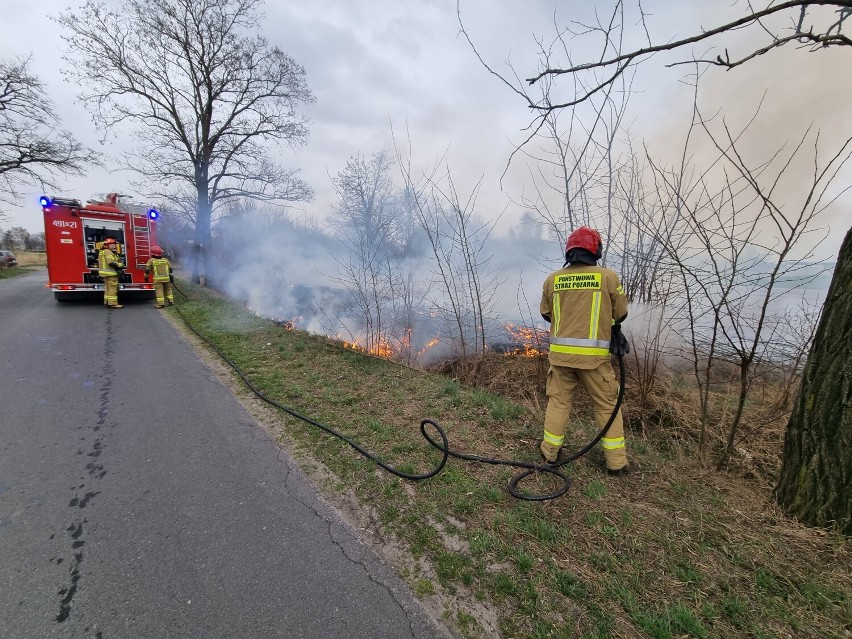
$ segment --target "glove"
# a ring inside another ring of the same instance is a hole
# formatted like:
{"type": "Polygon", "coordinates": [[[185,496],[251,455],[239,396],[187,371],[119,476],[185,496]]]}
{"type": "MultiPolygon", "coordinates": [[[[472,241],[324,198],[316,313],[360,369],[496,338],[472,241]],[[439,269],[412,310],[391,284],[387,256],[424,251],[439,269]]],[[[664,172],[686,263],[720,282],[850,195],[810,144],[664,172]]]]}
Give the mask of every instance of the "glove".
{"type": "Polygon", "coordinates": [[[612,327],[611,332],[610,347],[609,349],[611,353],[619,357],[629,354],[630,350],[629,342],[622,332],[620,323],[615,323],[612,327]]]}
{"type": "Polygon", "coordinates": [[[149,282],[149,278],[148,274],[145,274],[144,277],[144,282],[147,283],[149,282]]]}
{"type": "Polygon", "coordinates": [[[174,281],[174,276],[173,274],[169,274],[169,281],[173,283],[174,281]]]}

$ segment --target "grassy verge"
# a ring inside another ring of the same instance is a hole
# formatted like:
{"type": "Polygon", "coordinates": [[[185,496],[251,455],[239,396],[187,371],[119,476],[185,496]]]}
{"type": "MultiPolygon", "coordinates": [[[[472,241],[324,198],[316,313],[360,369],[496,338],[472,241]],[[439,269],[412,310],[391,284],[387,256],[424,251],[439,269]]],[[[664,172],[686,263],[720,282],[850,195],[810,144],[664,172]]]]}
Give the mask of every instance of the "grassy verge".
{"type": "MultiPolygon", "coordinates": [[[[519,501],[505,491],[513,469],[451,460],[440,475],[420,483],[405,481],[385,472],[338,439],[286,413],[268,410],[249,400],[248,405],[295,456],[331,502],[335,503],[396,568],[417,595],[461,637],[573,638],[650,637],[657,639],[696,638],[847,637],[852,633],[852,594],[850,542],[822,531],[804,528],[784,517],[773,505],[768,491],[737,476],[703,470],[667,439],[630,438],[630,454],[642,470],[626,479],[606,476],[598,449],[569,467],[573,485],[567,496],[547,502],[519,501]]],[[[447,376],[421,372],[350,350],[327,338],[285,329],[207,291],[178,283],[189,299],[179,296],[173,318],[187,323],[233,360],[264,394],[300,413],[344,433],[388,463],[407,472],[424,472],[440,458],[418,432],[422,418],[437,419],[447,432],[452,449],[485,456],[536,461],[541,427],[540,409],[513,402],[501,394],[463,386],[447,376]]],[[[496,358],[492,365],[514,370],[513,375],[534,374],[537,363],[527,358],[496,358]]],[[[575,449],[593,436],[593,427],[576,422],[571,429],[575,449]]],[[[529,491],[549,491],[556,487],[546,475],[524,482],[529,491]]]]}
{"type": "Polygon", "coordinates": [[[0,268],[0,280],[24,275],[33,271],[35,267],[46,266],[46,254],[43,252],[21,251],[16,251],[15,254],[18,265],[10,268],[0,268]]]}
{"type": "Polygon", "coordinates": [[[19,266],[8,268],[0,268],[0,280],[9,279],[14,277],[21,276],[25,275],[34,271],[35,269],[31,267],[19,266]]]}

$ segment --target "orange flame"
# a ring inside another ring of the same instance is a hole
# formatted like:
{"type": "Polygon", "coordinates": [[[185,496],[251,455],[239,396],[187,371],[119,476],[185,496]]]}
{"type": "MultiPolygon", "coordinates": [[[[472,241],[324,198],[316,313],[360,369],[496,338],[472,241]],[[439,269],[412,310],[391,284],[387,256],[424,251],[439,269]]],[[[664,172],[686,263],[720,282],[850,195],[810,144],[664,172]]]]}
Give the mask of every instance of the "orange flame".
{"type": "Polygon", "coordinates": [[[282,320],[264,315],[250,306],[246,306],[247,310],[256,316],[261,318],[268,319],[287,330],[296,330],[298,323],[302,318],[301,316],[297,316],[291,319],[282,320]]]}
{"type": "Polygon", "coordinates": [[[342,341],[344,348],[346,348],[362,352],[379,357],[386,358],[390,358],[394,355],[394,351],[392,347],[389,343],[383,341],[368,348],[361,345],[357,342],[349,342],[344,340],[342,341]]]}
{"type": "Polygon", "coordinates": [[[287,320],[278,320],[272,319],[276,324],[289,331],[296,330],[297,326],[297,322],[302,318],[297,316],[297,317],[287,320]]]}
{"type": "Polygon", "coordinates": [[[549,331],[532,327],[515,325],[517,324],[503,324],[504,328],[516,344],[516,347],[503,351],[503,355],[508,356],[538,357],[549,354],[549,331]]]}
{"type": "Polygon", "coordinates": [[[438,344],[440,340],[437,338],[432,338],[426,345],[417,352],[418,357],[423,354],[429,349],[438,344]]]}

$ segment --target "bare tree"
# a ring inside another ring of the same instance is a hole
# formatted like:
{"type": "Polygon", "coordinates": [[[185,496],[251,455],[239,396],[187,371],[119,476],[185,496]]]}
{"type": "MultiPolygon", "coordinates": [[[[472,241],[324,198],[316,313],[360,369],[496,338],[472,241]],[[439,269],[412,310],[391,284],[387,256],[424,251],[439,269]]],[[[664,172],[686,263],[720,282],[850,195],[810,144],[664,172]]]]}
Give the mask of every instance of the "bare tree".
{"type": "Polygon", "coordinates": [[[771,344],[761,332],[769,330],[770,334],[781,318],[773,317],[769,312],[770,303],[779,296],[779,284],[785,279],[795,279],[805,263],[813,258],[812,252],[802,258],[792,259],[791,252],[816,225],[822,212],[850,187],[842,188],[838,193],[828,194],[835,179],[852,154],[852,138],[841,140],[826,162],[822,157],[819,131],[811,138],[809,129],[785,158],[779,154],[780,168],[771,174],[769,165],[759,170],[752,169],[738,151],[733,137],[727,127],[721,140],[710,134],[705,122],[704,127],[719,150],[747,186],[747,192],[759,208],[755,218],[762,225],[771,225],[769,233],[758,231],[749,241],[762,257],[762,266],[768,267],[768,272],[760,273],[750,294],[738,301],[736,307],[729,304],[728,311],[738,320],[723,326],[726,341],[735,355],[740,372],[740,390],[722,461],[732,452],[738,434],[750,381],[756,366],[771,344]],[[782,189],[785,180],[790,180],[790,167],[807,142],[811,142],[813,149],[811,182],[806,184],[800,204],[790,201],[779,204],[776,193],[782,189]],[[755,314],[746,316],[745,308],[757,301],[755,314]]]}
{"type": "MultiPolygon", "coordinates": [[[[552,237],[563,247],[568,235],[579,225],[595,226],[603,233],[608,250],[613,233],[615,193],[622,161],[618,138],[625,133],[624,121],[631,93],[631,77],[622,77],[598,95],[576,109],[569,109],[567,118],[561,116],[565,112],[554,110],[545,115],[511,156],[521,153],[526,157],[529,176],[534,188],[532,197],[522,196],[519,203],[525,208],[537,212],[552,237]]],[[[559,37],[550,42],[536,41],[544,65],[565,53],[564,43],[559,37]]],[[[547,81],[534,88],[537,95],[528,95],[525,88],[519,89],[528,102],[549,102],[554,83],[547,81]]],[[[602,55],[619,51],[621,46],[620,29],[616,29],[601,43],[602,55]]]]}
{"type": "MultiPolygon", "coordinates": [[[[526,209],[535,212],[557,246],[560,261],[567,236],[579,225],[593,226],[600,231],[604,239],[602,263],[618,269],[627,293],[632,301],[649,301],[661,252],[659,245],[637,220],[646,202],[641,167],[634,152],[628,121],[628,109],[633,90],[633,73],[622,75],[589,99],[570,108],[550,110],[542,115],[509,158],[509,163],[519,156],[525,160],[532,192],[521,196],[518,203],[526,209]]],[[[594,30],[605,35],[598,43],[600,57],[616,55],[622,50],[625,18],[620,2],[609,15],[599,17],[594,30]]],[[[555,79],[549,78],[531,88],[495,74],[506,83],[515,86],[528,103],[550,103],[557,88],[555,79]]],[[[567,49],[566,32],[557,28],[557,35],[549,41],[539,38],[536,42],[543,67],[571,53],[567,49]]],[[[576,91],[586,91],[588,79],[576,76],[576,91]]],[[[517,80],[517,73],[510,66],[510,73],[517,80]]]]}
{"type": "Polygon", "coordinates": [[[202,258],[193,268],[193,277],[199,280],[204,270],[204,248],[209,242],[214,209],[232,199],[243,198],[282,203],[309,200],[312,190],[297,176],[297,171],[278,166],[267,148],[267,143],[303,144],[309,132],[306,118],[297,112],[298,105],[314,99],[306,84],[304,69],[278,48],[256,33],[262,0],[124,0],[115,11],[100,0],[87,0],[79,12],[67,11],[56,20],[70,32],[67,74],[88,86],[82,97],[106,131],[131,123],[139,146],[124,157],[127,165],[139,174],[143,191],[158,199],[192,200],[196,211],[195,241],[202,258]]]}
{"type": "Polygon", "coordinates": [[[348,289],[357,303],[365,324],[366,351],[374,352],[386,339],[387,328],[384,324],[384,308],[391,298],[395,273],[393,265],[396,197],[390,174],[390,157],[384,150],[373,154],[369,160],[359,155],[351,158],[344,169],[332,180],[339,198],[337,213],[332,223],[337,230],[345,249],[345,255],[335,256],[335,261],[342,267],[335,279],[348,289]]]}
{"type": "Polygon", "coordinates": [[[85,165],[96,162],[94,153],[76,141],[70,133],[58,129],[59,120],[54,111],[48,92],[42,82],[28,71],[29,58],[20,58],[10,61],[0,61],[0,200],[11,202],[18,198],[20,187],[25,184],[38,184],[43,189],[56,189],[55,179],[58,174],[81,175],[85,165]]]}
{"type": "Polygon", "coordinates": [[[484,355],[486,348],[486,323],[492,319],[497,285],[494,274],[487,269],[491,257],[486,251],[488,237],[501,216],[495,216],[488,221],[478,219],[474,211],[480,184],[476,184],[465,200],[460,196],[448,167],[439,164],[416,178],[410,163],[410,154],[404,157],[398,146],[396,154],[417,222],[424,232],[432,255],[437,288],[443,294],[432,298],[432,304],[447,326],[447,333],[461,358],[484,355]],[[443,169],[443,175],[438,175],[439,167],[443,169]]]}
{"type": "MultiPolygon", "coordinates": [[[[852,0],[794,0],[782,2],[769,1],[763,9],[757,9],[748,1],[742,16],[687,37],[655,44],[652,40],[641,0],[636,0],[637,19],[645,36],[646,45],[627,51],[618,50],[612,55],[605,55],[578,63],[568,55],[565,64],[554,64],[543,58],[540,70],[526,78],[525,83],[530,86],[548,82],[547,99],[531,100],[517,76],[513,81],[500,77],[525,100],[542,125],[547,113],[575,106],[608,89],[631,68],[654,54],[682,49],[699,43],[716,44],[733,32],[751,29],[763,36],[764,42],[759,46],[732,56],[726,48],[724,53],[711,58],[691,58],[683,63],[699,63],[731,69],[746,63],[757,57],[790,44],[814,51],[828,47],[852,45],[852,40],[844,31],[846,21],[852,13],[852,0]],[[564,90],[564,99],[555,99],[557,81],[564,90]]],[[[607,41],[617,39],[624,22],[626,7],[624,0],[615,0],[608,20],[592,25],[573,22],[571,27],[558,29],[558,40],[570,51],[567,40],[580,34],[595,34],[607,41]]]]}
{"type": "Polygon", "coordinates": [[[739,147],[751,121],[740,131],[734,134],[724,121],[718,126],[721,136],[698,110],[696,99],[693,126],[698,126],[717,151],[717,157],[706,167],[689,169],[685,164],[675,171],[664,171],[655,165],[659,190],[670,194],[677,203],[664,237],[660,237],[668,259],[679,272],[686,304],[685,331],[701,399],[701,453],[704,457],[714,378],[713,368],[722,363],[734,364],[738,372],[738,387],[718,463],[724,464],[740,440],[746,402],[752,384],[763,363],[771,360],[780,325],[789,320],[770,311],[771,303],[787,290],[784,281],[807,281],[800,272],[811,254],[793,260],[790,252],[813,230],[822,212],[849,188],[829,194],[830,187],[852,152],[852,139],[843,140],[826,162],[821,157],[820,135],[807,131],[789,151],[782,148],[756,167],[744,159],[739,147]],[[791,175],[797,162],[804,163],[807,143],[812,143],[811,183],[801,184],[801,177],[791,175]],[[801,187],[800,203],[790,196],[780,205],[778,193],[792,183],[801,187]],[[691,182],[688,174],[698,175],[691,182]]]}

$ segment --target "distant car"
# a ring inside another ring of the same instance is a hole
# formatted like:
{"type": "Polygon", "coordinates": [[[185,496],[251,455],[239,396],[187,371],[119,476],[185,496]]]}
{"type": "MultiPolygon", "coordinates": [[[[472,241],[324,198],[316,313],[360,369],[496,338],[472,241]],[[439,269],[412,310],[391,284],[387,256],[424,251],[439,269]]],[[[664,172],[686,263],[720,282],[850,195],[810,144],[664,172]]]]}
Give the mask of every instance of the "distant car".
{"type": "Polygon", "coordinates": [[[18,263],[15,256],[12,252],[4,250],[0,250],[0,268],[17,266],[18,263]]]}

